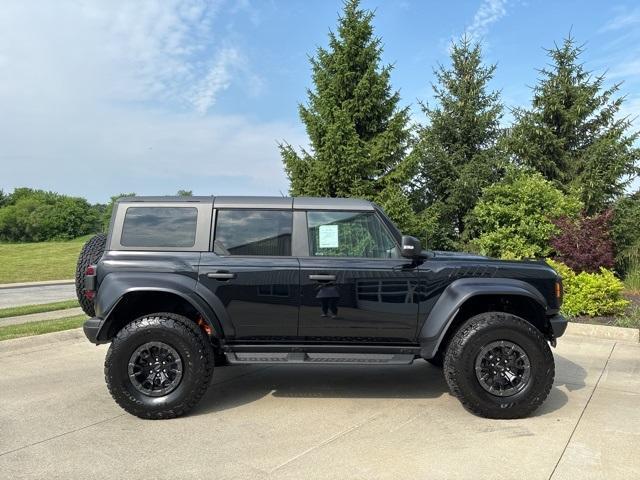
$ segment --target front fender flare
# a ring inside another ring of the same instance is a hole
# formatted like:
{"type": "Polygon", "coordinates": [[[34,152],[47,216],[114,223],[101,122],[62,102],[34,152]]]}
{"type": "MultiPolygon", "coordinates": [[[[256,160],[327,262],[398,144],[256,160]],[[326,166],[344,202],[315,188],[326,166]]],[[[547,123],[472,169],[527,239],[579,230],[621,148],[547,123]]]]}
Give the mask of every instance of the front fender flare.
{"type": "Polygon", "coordinates": [[[548,309],[548,305],[544,297],[534,286],[521,280],[502,278],[463,278],[452,282],[442,293],[433,307],[419,332],[418,338],[421,348],[421,357],[428,359],[434,357],[448,329],[462,306],[471,298],[482,295],[509,296],[517,296],[529,298],[534,301],[546,312],[548,309]]]}

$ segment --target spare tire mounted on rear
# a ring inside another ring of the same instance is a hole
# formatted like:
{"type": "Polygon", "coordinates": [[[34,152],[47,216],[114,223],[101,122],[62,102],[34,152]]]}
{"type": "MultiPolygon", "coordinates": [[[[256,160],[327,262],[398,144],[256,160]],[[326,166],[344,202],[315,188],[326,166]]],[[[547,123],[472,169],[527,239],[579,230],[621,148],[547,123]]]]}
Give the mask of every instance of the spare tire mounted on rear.
{"type": "Polygon", "coordinates": [[[94,300],[86,297],[84,285],[87,267],[96,264],[102,256],[105,250],[107,235],[103,233],[98,233],[86,242],[81,251],[78,259],[75,276],[75,284],[78,301],[82,309],[87,315],[91,317],[95,316],[94,300]]]}

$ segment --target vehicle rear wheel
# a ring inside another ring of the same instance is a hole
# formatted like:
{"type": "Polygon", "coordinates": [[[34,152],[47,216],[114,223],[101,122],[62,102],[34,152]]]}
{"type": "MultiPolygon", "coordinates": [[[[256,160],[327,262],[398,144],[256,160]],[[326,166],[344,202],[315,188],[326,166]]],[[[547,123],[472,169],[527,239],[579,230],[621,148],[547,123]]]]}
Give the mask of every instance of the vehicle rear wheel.
{"type": "Polygon", "coordinates": [[[207,390],[214,368],[213,350],[206,336],[197,325],[186,317],[169,313],[157,313],[139,318],[125,326],[114,338],[106,356],[104,372],[108,388],[115,401],[126,411],[141,418],[150,419],[161,419],[172,418],[185,414],[194,407],[207,390]]]}
{"type": "Polygon", "coordinates": [[[75,284],[78,301],[82,309],[87,315],[91,317],[95,316],[94,300],[90,299],[85,296],[84,283],[87,266],[97,263],[102,256],[104,252],[106,244],[106,234],[101,233],[95,235],[85,243],[80,253],[76,267],[75,278],[75,284]]]}
{"type": "Polygon", "coordinates": [[[489,312],[472,317],[461,326],[449,343],[444,360],[444,373],[451,392],[459,399],[466,409],[479,416],[503,419],[521,418],[530,414],[542,404],[548,395],[553,383],[555,372],[553,355],[545,338],[535,326],[519,317],[501,312],[489,312]]]}

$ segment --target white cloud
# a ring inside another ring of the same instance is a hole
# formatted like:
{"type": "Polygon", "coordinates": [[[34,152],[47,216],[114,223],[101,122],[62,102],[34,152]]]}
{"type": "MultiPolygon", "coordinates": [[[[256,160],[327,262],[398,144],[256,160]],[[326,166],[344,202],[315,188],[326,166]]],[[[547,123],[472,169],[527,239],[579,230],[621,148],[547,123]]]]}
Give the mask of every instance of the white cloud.
{"type": "Polygon", "coordinates": [[[466,30],[466,34],[473,40],[481,40],[488,32],[490,27],[507,14],[506,8],[507,0],[483,0],[475,14],[471,24],[466,30]]]}
{"type": "Polygon", "coordinates": [[[636,8],[635,10],[631,11],[622,10],[618,15],[607,22],[599,31],[604,32],[614,31],[631,27],[637,26],[640,22],[640,8],[636,8]]]}
{"type": "MultiPolygon", "coordinates": [[[[275,141],[284,139],[303,144],[304,136],[298,127],[279,122],[259,122],[236,116],[226,116],[215,112],[216,102],[226,90],[237,89],[240,94],[253,95],[262,92],[262,81],[227,29],[216,27],[222,11],[236,6],[221,0],[163,0],[98,2],[78,0],[17,0],[3,2],[0,14],[0,146],[0,189],[28,186],[51,189],[104,201],[111,194],[126,191],[153,194],[171,193],[181,187],[201,193],[217,193],[220,187],[239,189],[237,193],[274,193],[287,188],[275,141]]],[[[233,15],[248,14],[243,8],[233,15]]]]}
{"type": "Polygon", "coordinates": [[[597,63],[603,65],[608,71],[606,78],[636,83],[640,80],[640,49],[638,45],[640,38],[640,7],[633,10],[616,8],[617,14],[600,28],[598,32],[605,41],[600,42],[599,57],[597,63]]]}
{"type": "Polygon", "coordinates": [[[199,113],[204,114],[214,105],[217,95],[220,91],[225,90],[230,87],[232,75],[231,71],[233,68],[243,64],[241,57],[237,50],[233,48],[226,48],[217,54],[216,58],[204,79],[195,88],[194,94],[191,100],[196,109],[199,113]]]}
{"type": "Polygon", "coordinates": [[[635,77],[640,76],[640,60],[626,59],[627,60],[622,60],[618,63],[614,64],[610,72],[608,72],[607,77],[611,79],[627,79],[630,77],[635,77]]]}

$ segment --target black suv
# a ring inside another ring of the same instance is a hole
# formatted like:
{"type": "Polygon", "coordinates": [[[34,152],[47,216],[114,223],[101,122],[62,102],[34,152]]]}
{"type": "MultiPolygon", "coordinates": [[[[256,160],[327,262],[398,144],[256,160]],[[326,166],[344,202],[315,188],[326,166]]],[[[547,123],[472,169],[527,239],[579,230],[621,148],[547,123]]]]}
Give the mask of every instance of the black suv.
{"type": "Polygon", "coordinates": [[[216,365],[263,363],[361,364],[365,365],[408,364],[422,358],[441,368],[452,393],[473,413],[492,418],[517,418],[531,413],[546,399],[554,380],[554,360],[549,345],[565,332],[566,320],[558,314],[562,299],[562,283],[555,271],[542,261],[501,261],[470,254],[424,251],[416,238],[402,235],[376,204],[359,199],[242,197],[135,197],[120,199],[114,207],[109,234],[93,237],[81,251],[76,278],[79,299],[89,318],[83,328],[92,343],[111,343],[105,362],[106,383],[115,401],[131,414],[150,419],[171,418],[188,412],[205,393],[216,365]]]}

